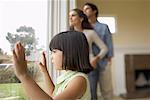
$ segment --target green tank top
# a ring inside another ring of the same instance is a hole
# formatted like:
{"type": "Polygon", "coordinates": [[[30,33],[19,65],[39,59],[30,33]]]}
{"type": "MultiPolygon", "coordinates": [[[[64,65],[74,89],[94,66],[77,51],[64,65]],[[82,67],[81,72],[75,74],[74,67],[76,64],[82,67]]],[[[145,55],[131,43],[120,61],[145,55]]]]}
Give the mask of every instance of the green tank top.
{"type": "Polygon", "coordinates": [[[90,87],[88,79],[86,74],[80,72],[74,71],[69,71],[71,70],[67,71],[57,78],[57,83],[56,81],[54,92],[54,96],[55,96],[64,91],[64,90],[70,81],[74,78],[78,76],[81,76],[85,78],[87,83],[87,88],[83,96],[79,99],[77,100],[90,100],[91,98],[90,87]]]}

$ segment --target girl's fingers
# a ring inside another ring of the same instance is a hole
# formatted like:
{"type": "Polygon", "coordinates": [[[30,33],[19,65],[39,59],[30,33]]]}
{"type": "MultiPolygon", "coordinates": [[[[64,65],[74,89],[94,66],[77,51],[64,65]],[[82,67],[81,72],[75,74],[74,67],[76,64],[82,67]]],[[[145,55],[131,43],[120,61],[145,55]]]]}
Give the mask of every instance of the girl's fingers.
{"type": "Polygon", "coordinates": [[[17,51],[18,53],[17,49],[18,47],[16,43],[14,49],[17,56],[17,51]]]}
{"type": "Polygon", "coordinates": [[[43,70],[44,66],[40,61],[39,64],[40,70],[43,70]]]}
{"type": "Polygon", "coordinates": [[[17,58],[14,48],[12,52],[13,52],[13,60],[17,60],[17,58]]]}
{"type": "Polygon", "coordinates": [[[45,67],[46,65],[46,59],[45,52],[42,52],[42,63],[45,67]]]}
{"type": "Polygon", "coordinates": [[[41,67],[45,66],[40,62],[39,65],[41,67]]]}
{"type": "Polygon", "coordinates": [[[15,50],[17,57],[18,55],[19,54],[21,49],[20,46],[19,42],[18,41],[15,45],[15,50]]]}
{"type": "Polygon", "coordinates": [[[20,42],[17,42],[15,45],[15,50],[16,56],[19,58],[17,59],[21,59],[25,60],[25,52],[24,48],[20,42]]]}
{"type": "Polygon", "coordinates": [[[25,60],[25,50],[21,43],[19,43],[20,47],[21,54],[24,60],[25,60]]]}

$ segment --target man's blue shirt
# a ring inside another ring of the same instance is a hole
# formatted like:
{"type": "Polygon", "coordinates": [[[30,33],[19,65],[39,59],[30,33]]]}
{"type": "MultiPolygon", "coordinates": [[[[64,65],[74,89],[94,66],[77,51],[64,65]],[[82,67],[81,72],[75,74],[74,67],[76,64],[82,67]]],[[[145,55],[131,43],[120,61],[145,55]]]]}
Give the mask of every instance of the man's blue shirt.
{"type": "MultiPolygon", "coordinates": [[[[101,23],[97,21],[96,22],[93,26],[94,29],[98,35],[103,41],[107,47],[108,48],[108,52],[105,56],[105,57],[101,59],[98,63],[98,66],[100,66],[100,70],[104,70],[106,65],[108,62],[108,58],[114,57],[112,56],[114,55],[113,46],[112,35],[108,27],[108,25],[101,23]]],[[[93,43],[92,47],[93,51],[92,49],[94,55],[97,55],[99,53],[100,49],[93,43]]]]}

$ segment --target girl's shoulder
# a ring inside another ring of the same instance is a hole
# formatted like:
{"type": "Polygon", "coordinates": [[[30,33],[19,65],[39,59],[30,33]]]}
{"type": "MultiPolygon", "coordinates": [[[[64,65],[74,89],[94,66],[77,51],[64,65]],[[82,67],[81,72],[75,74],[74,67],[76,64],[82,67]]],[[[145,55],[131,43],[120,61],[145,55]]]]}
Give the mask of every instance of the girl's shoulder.
{"type": "Polygon", "coordinates": [[[81,77],[87,80],[88,79],[86,74],[85,74],[81,72],[77,72],[73,75],[72,76],[71,78],[70,76],[70,80],[72,80],[72,79],[77,77],[81,77]]]}
{"type": "Polygon", "coordinates": [[[79,72],[74,76],[80,76],[86,78],[87,78],[87,74],[80,72],[79,72]]]}
{"type": "Polygon", "coordinates": [[[78,76],[85,77],[83,78],[87,79],[87,75],[81,72],[73,71],[70,70],[64,73],[60,76],[57,78],[58,82],[57,80],[58,84],[64,81],[67,81],[68,82],[74,78],[78,76]]]}

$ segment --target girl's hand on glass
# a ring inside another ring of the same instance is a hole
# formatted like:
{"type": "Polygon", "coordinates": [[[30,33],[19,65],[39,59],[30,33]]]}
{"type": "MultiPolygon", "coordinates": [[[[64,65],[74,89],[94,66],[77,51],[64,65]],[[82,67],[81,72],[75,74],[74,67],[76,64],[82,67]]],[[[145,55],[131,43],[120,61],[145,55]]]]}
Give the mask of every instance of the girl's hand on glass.
{"type": "Polygon", "coordinates": [[[27,61],[25,59],[25,50],[21,43],[19,42],[17,43],[16,43],[14,48],[13,51],[13,59],[14,69],[16,76],[20,79],[22,77],[27,75],[27,61]]]}
{"type": "Polygon", "coordinates": [[[43,73],[47,72],[47,68],[46,59],[45,52],[42,52],[41,60],[40,61],[39,66],[41,70],[43,73]]]}

